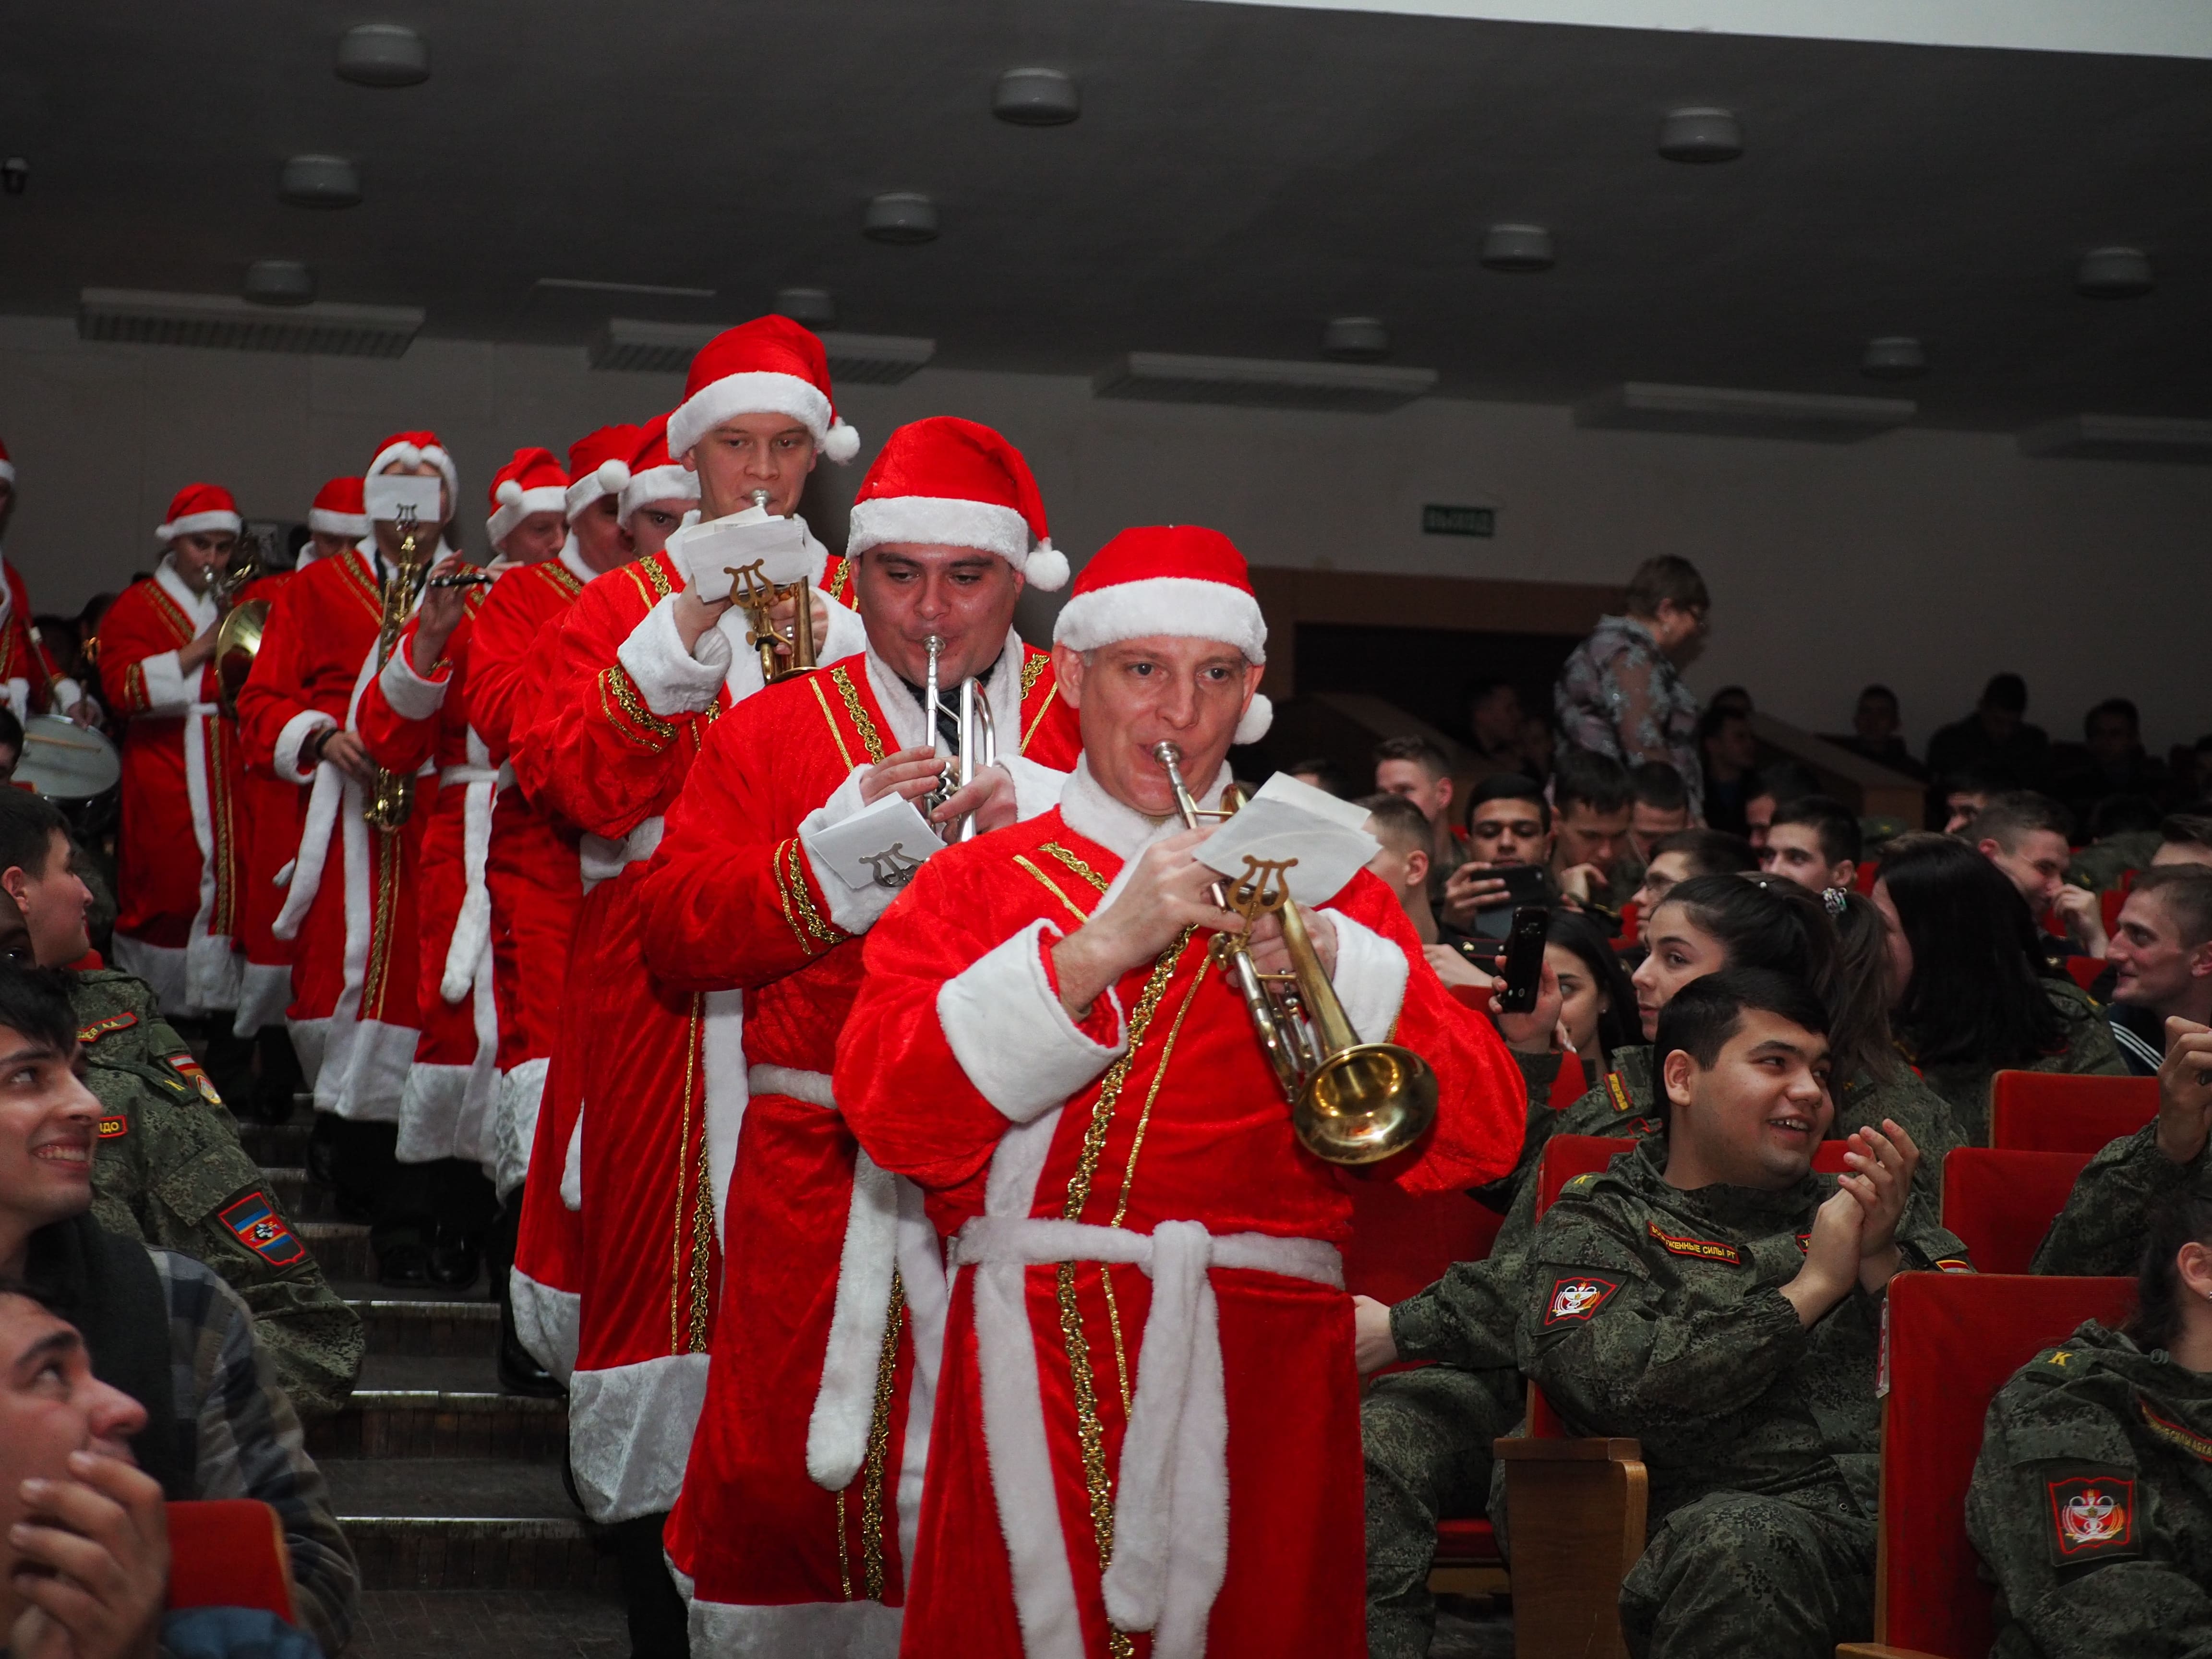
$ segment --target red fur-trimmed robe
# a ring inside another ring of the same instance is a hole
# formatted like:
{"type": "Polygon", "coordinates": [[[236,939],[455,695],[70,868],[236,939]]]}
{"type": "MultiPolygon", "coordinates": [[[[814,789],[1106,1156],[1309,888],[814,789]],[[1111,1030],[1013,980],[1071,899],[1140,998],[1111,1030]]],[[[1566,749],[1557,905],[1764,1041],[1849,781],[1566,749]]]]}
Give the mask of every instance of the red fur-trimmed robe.
{"type": "Polygon", "coordinates": [[[352,728],[356,702],[373,675],[381,607],[373,541],[297,571],[278,595],[264,628],[262,649],[237,701],[247,757],[286,781],[311,786],[292,875],[272,932],[294,942],[293,994],[287,1021],[318,1109],[355,1120],[395,1121],[416,1039],[416,856],[428,812],[417,811],[398,831],[377,831],[362,819],[365,790],[328,763],[301,768],[302,744],[326,726],[352,728]]]}
{"type": "MultiPolygon", "coordinates": [[[[611,572],[584,590],[540,653],[537,719],[512,754],[519,783],[538,806],[583,831],[582,872],[590,887],[578,916],[556,1074],[574,1067],[574,1111],[565,1086],[540,1114],[525,1200],[513,1297],[518,1333],[548,1368],[569,1376],[571,1468],[588,1514],[605,1523],[666,1510],[675,1502],[706,1384],[708,1353],[720,1269],[710,1162],[719,1144],[724,1169],[745,1092],[738,992],[682,993],[657,986],[645,967],[636,895],[642,870],[712,720],[761,685],[743,614],[732,607],[700,645],[708,661],[683,652],[672,618],[681,569],[665,551],[611,572]],[[526,1259],[574,1273],[574,1287],[546,1284],[523,1268],[526,1259]],[[565,1249],[540,1236],[573,1226],[565,1249]]],[[[853,612],[833,604],[824,656],[856,650],[865,637],[853,612]]]]}
{"type": "MultiPolygon", "coordinates": [[[[252,1036],[265,1026],[280,1023],[292,999],[291,971],[294,942],[276,939],[272,928],[287,894],[277,877],[288,874],[298,853],[307,793],[301,785],[277,777],[270,763],[251,760],[235,720],[228,733],[241,758],[238,812],[242,842],[240,895],[236,911],[239,944],[244,958],[234,1030],[238,1036],[252,1036]]],[[[271,606],[295,572],[278,569],[252,580],[235,595],[234,605],[262,600],[271,606]]],[[[303,550],[301,568],[315,562],[311,547],[303,550]]]]}
{"type": "MultiPolygon", "coordinates": [[[[1181,824],[1153,824],[1109,799],[1079,766],[1057,811],[933,858],[870,934],[862,988],[839,1046],[836,1095],[866,1152],[928,1191],[933,1217],[954,1238],[955,1280],[902,1655],[1066,1659],[1149,1651],[1163,1659],[1261,1659],[1364,1651],[1362,1479],[1352,1312],[1335,1248],[1349,1235],[1351,1178],[1301,1150],[1242,1002],[1198,937],[1122,977],[1079,1027],[1059,1007],[1048,949],[1095,912],[1127,860],[1181,824]],[[1155,1632],[1127,1640],[1109,1631],[1109,1606],[1123,1627],[1155,1632]]],[[[1463,1187],[1501,1176],[1518,1156],[1525,1090],[1500,1041],[1450,1003],[1393,896],[1364,871],[1324,907],[1337,924],[1336,988],[1363,1038],[1389,1036],[1427,1058],[1441,1085],[1438,1122],[1416,1162],[1386,1176],[1413,1191],[1463,1187]]]]}
{"type": "Polygon", "coordinates": [[[216,710],[216,678],[212,659],[188,676],[179,666],[179,650],[216,625],[220,613],[214,596],[192,592],[165,556],[153,577],[126,588],[101,620],[100,659],[103,691],[111,708],[127,720],[121,744],[122,781],[118,908],[114,936],[115,964],[148,981],[165,1013],[193,1017],[239,1006],[244,963],[237,948],[242,877],[241,765],[236,730],[216,710]]]}
{"type": "MultiPolygon", "coordinates": [[[[945,1305],[942,1255],[915,1188],[856,1158],[857,1146],[835,1109],[829,1073],[861,969],[860,939],[893,894],[818,871],[800,836],[860,810],[860,776],[888,753],[927,742],[921,707],[872,650],[768,690],[715,726],[670,817],[641,891],[647,957],[664,983],[694,991],[743,990],[749,1091],[722,1212],[726,1268],[703,1413],[665,1545],[690,1596],[694,1654],[895,1653],[904,1570],[918,1518],[927,1431],[907,1432],[910,1408],[925,1431],[945,1305]]],[[[1073,710],[1058,698],[1048,658],[1010,635],[986,690],[1016,773],[1023,811],[1048,809],[1079,744],[1073,710]]]]}
{"type": "Polygon", "coordinates": [[[29,712],[66,713],[84,694],[76,680],[62,678],[56,684],[57,669],[50,650],[33,636],[33,611],[26,582],[12,563],[0,559],[0,694],[20,717],[29,712]]]}

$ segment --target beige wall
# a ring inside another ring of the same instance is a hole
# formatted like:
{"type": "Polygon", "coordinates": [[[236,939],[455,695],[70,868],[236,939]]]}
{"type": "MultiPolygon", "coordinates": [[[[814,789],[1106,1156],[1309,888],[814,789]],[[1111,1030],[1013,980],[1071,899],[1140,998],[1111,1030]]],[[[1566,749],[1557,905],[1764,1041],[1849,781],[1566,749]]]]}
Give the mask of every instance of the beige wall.
{"type": "MultiPolygon", "coordinates": [[[[2135,696],[2154,747],[2212,728],[2212,653],[2206,651],[2212,470],[2021,459],[2008,435],[1908,429],[1849,447],[1576,430],[1562,408],[1434,400],[1379,418],[1096,401],[1081,380],[927,369],[899,387],[853,387],[842,406],[872,446],[899,422],[933,413],[960,414],[998,425],[1030,455],[1052,513],[1055,538],[1078,562],[1122,524],[1184,520],[1218,526],[1261,563],[1560,580],[1618,581],[1646,553],[1678,550],[1698,561],[1716,595],[1714,642],[1691,677],[1701,691],[1741,680],[1771,713],[1820,730],[1842,726],[1859,684],[1880,678],[1899,690],[1913,741],[1966,708],[1990,672],[2014,667],[2029,678],[2033,720],[2075,737],[2081,709],[2107,694],[2135,696]],[[1419,510],[1429,501],[1497,506],[1499,534],[1491,542],[1422,536],[1419,510]]],[[[22,500],[6,544],[42,608],[71,609],[155,557],[151,532],[175,488],[195,478],[229,483],[249,514],[299,518],[322,478],[365,465],[378,439],[402,427],[434,426],[458,455],[471,509],[480,515],[489,471],[519,443],[560,447],[592,425],[665,410],[681,391],[677,377],[593,374],[580,350],[424,339],[396,362],[81,343],[68,320],[0,318],[0,428],[20,470],[22,500]]],[[[848,495],[859,465],[838,474],[848,495]]]]}

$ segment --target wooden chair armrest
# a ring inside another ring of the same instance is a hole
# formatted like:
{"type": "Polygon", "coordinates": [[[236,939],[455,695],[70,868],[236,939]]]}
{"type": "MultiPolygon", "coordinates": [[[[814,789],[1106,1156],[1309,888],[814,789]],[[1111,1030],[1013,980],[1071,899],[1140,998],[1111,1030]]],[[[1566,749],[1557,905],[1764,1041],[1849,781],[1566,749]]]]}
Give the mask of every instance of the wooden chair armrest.
{"type": "Polygon", "coordinates": [[[1639,1443],[1632,1437],[1566,1437],[1501,1438],[1494,1443],[1494,1455],[1498,1461],[1534,1462],[1641,1462],[1639,1443]]]}
{"type": "Polygon", "coordinates": [[[1940,1656],[1929,1655],[1922,1651],[1874,1643],[1840,1644],[1836,1650],[1836,1659],[1940,1659],[1940,1656]]]}
{"type": "Polygon", "coordinates": [[[1593,1659],[1626,1659],[1619,1622],[1618,1587],[1647,1541],[1648,1479],[1637,1440],[1621,1437],[1499,1438],[1493,1449],[1505,1470],[1516,1653],[1526,1659],[1571,1653],[1593,1659]]]}

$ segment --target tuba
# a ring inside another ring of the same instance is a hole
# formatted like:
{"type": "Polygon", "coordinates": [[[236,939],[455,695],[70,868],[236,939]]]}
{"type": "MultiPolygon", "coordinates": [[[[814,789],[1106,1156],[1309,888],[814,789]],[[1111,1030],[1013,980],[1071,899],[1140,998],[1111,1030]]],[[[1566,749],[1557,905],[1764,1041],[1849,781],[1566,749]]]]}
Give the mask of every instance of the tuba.
{"type": "MultiPolygon", "coordinates": [[[[1251,957],[1248,934],[1218,933],[1210,949],[1244,1002],[1260,1042],[1292,1109],[1292,1128],[1302,1146],[1327,1163],[1356,1166],[1385,1160],[1416,1144],[1434,1122],[1439,1088],[1433,1071],[1421,1055],[1399,1044],[1361,1042],[1343,1009],[1287,885],[1287,866],[1247,858],[1245,875],[1210,889],[1214,903],[1243,916],[1249,927],[1270,911],[1278,915],[1292,968],[1288,974],[1262,973],[1251,957]]],[[[1181,750],[1164,741],[1152,752],[1168,775],[1182,819],[1194,829],[1203,817],[1227,817],[1242,804],[1242,795],[1232,784],[1218,812],[1198,808],[1180,771],[1181,750]]]]}
{"type": "MultiPolygon", "coordinates": [[[[769,685],[817,667],[812,620],[810,584],[804,579],[791,584],[777,584],[764,578],[762,560],[748,565],[725,568],[733,582],[732,597],[746,615],[748,623],[747,644],[757,651],[763,683],[769,685]],[[792,631],[787,636],[776,631],[770,616],[773,606],[788,599],[794,603],[792,631]],[[778,647],[789,647],[790,659],[787,665],[779,660],[778,647]]],[[[751,492],[755,507],[766,514],[769,493],[758,489],[751,492]]]]}
{"type": "MultiPolygon", "coordinates": [[[[402,539],[393,566],[383,586],[380,623],[375,660],[379,673],[388,664],[421,593],[436,544],[422,549],[414,507],[404,505],[398,512],[402,539]]],[[[370,797],[362,808],[363,821],[377,830],[390,832],[402,827],[412,811],[414,776],[379,768],[370,797]]]]}
{"type": "Polygon", "coordinates": [[[229,563],[215,585],[214,594],[223,613],[216,630],[214,659],[216,666],[218,709],[226,717],[237,720],[236,699],[258,656],[270,606],[266,599],[236,603],[237,593],[268,571],[260,538],[242,533],[229,563]]]}
{"type": "MultiPolygon", "coordinates": [[[[970,678],[959,687],[957,726],[959,738],[942,781],[923,801],[925,812],[935,810],[973,780],[978,769],[995,764],[998,757],[994,724],[987,697],[976,678],[970,678]]],[[[933,746],[940,729],[940,717],[947,707],[939,690],[939,662],[945,641],[933,633],[924,641],[927,656],[924,704],[927,732],[933,746]]],[[[948,841],[966,841],[975,836],[976,827],[972,812],[946,829],[948,841]]]]}

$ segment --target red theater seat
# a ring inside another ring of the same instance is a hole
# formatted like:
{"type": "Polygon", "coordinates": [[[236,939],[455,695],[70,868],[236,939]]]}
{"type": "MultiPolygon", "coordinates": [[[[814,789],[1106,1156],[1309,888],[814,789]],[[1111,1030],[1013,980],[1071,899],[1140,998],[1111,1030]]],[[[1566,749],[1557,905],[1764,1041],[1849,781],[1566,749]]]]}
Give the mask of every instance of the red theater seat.
{"type": "Polygon", "coordinates": [[[1889,1393],[1885,1400],[1875,1642],[1839,1645],[1838,1659],[1984,1659],[1992,1644],[1991,1589],[1978,1577],[1977,1556],[1965,1529],[1964,1505],[1990,1401],[2020,1366],[2091,1318],[2112,1325],[2127,1316],[2134,1286],[2128,1279],[1905,1273],[1893,1281],[1887,1298],[1889,1393]]]}
{"type": "Polygon", "coordinates": [[[2002,1070],[1996,1074],[1992,1086],[1991,1146],[2018,1150],[2095,1152],[2113,1139],[2134,1133],[2157,1115],[2159,1091],[2156,1079],[2066,1075],[2002,1070]]]}
{"type": "Polygon", "coordinates": [[[1943,1169],[1942,1224],[1964,1242],[1977,1268],[1988,1274],[2023,1274],[2029,1272],[2034,1252],[2066,1201],[2089,1154],[2086,1152],[1960,1148],[1948,1153],[1943,1169]]]}
{"type": "Polygon", "coordinates": [[[2090,990],[2105,972],[2108,965],[2105,958],[2072,954],[2066,960],[2067,973],[2085,993],[2090,990]]]}
{"type": "Polygon", "coordinates": [[[166,1505],[171,1560],[167,1607],[173,1610],[206,1607],[239,1607],[265,1609],[288,1622],[295,1622],[287,1547],[279,1518],[272,1507],[254,1499],[172,1502],[166,1505]]]}

